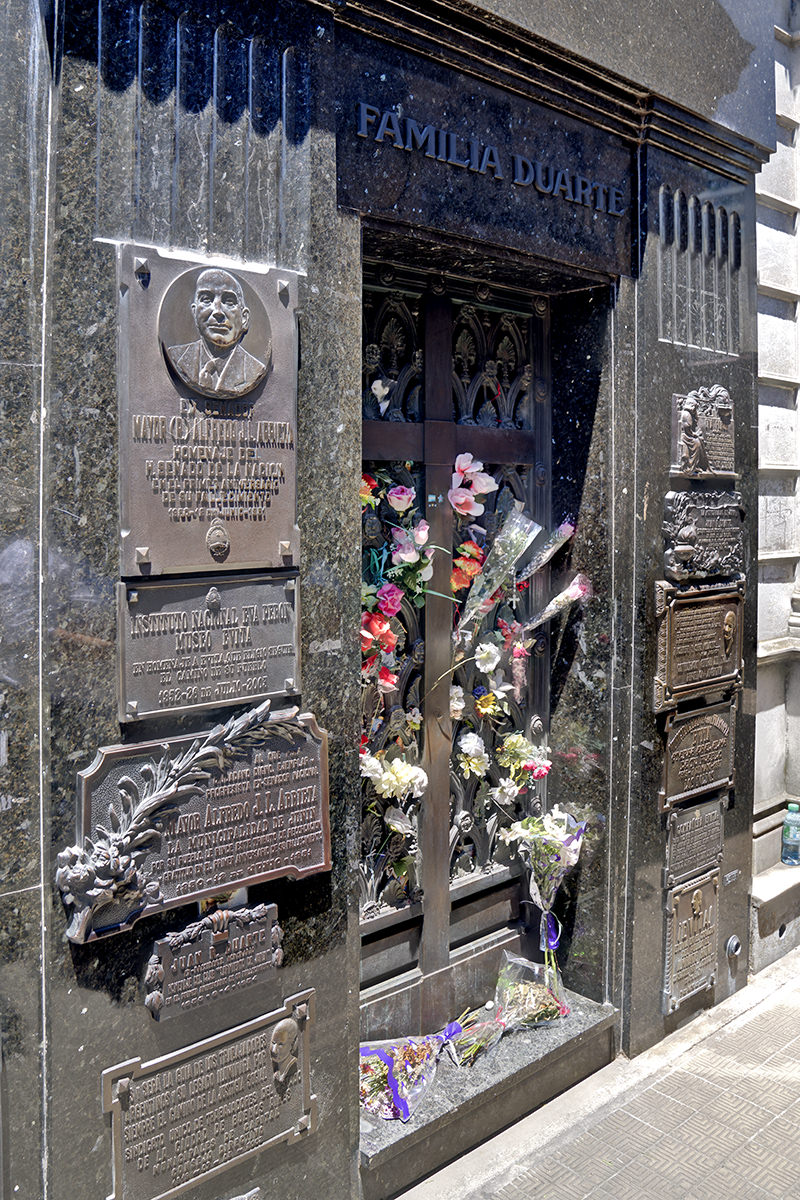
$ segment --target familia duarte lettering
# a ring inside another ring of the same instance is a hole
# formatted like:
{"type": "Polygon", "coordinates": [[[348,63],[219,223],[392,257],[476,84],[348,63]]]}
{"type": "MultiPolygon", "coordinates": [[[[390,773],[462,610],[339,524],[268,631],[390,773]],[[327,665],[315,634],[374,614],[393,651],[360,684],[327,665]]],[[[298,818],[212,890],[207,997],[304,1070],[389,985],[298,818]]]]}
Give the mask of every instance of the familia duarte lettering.
{"type": "Polygon", "coordinates": [[[412,117],[402,116],[393,109],[383,110],[362,101],[357,104],[357,136],[382,144],[388,143],[403,151],[422,153],[425,157],[501,181],[508,178],[519,187],[534,187],[538,192],[581,205],[619,218],[625,215],[624,196],[621,189],[588,178],[563,167],[556,167],[514,152],[510,157],[510,163],[504,163],[496,146],[428,124],[421,124],[412,117]]]}

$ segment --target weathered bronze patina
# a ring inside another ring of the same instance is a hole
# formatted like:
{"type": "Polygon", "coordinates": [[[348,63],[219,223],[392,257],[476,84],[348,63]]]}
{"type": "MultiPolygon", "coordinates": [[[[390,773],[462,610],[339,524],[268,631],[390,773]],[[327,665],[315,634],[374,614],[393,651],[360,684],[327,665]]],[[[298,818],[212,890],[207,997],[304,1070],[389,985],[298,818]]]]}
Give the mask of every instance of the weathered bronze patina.
{"type": "Polygon", "coordinates": [[[675,1011],[683,1003],[698,992],[714,988],[717,963],[718,900],[720,877],[720,870],[714,870],[669,890],[667,894],[667,905],[664,986],[664,1009],[667,1013],[675,1011]]]}
{"type": "Polygon", "coordinates": [[[249,567],[286,567],[296,562],[299,545],[296,523],[296,316],[298,277],[290,272],[271,270],[263,272],[169,259],[150,246],[122,245],[118,260],[120,325],[119,344],[121,550],[122,575],[132,577],[249,567]]]}
{"type": "Polygon", "coordinates": [[[156,1021],[190,1013],[201,1006],[231,998],[238,990],[263,982],[283,962],[282,931],[278,923],[277,906],[261,904],[254,908],[216,909],[183,929],[171,932],[156,942],[145,973],[145,1004],[156,1021]]]}
{"type": "Polygon", "coordinates": [[[669,715],[666,724],[666,742],[664,783],[660,795],[662,809],[717,789],[728,789],[734,786],[734,764],[736,700],[729,700],[722,703],[708,706],[700,711],[669,715]]]}
{"type": "Polygon", "coordinates": [[[740,686],[742,677],[742,611],[745,582],[680,589],[661,581],[656,584],[657,664],[654,686],[654,709],[658,712],[674,708],[680,700],[702,697],[740,686]]]}
{"type": "Polygon", "coordinates": [[[90,767],[79,773],[78,843],[59,853],[56,881],[72,912],[67,934],[75,942],[130,926],[140,916],[249,884],[284,876],[301,877],[330,869],[327,736],[310,713],[296,718],[294,709],[267,719],[267,703],[199,736],[102,748],[90,767]]]}
{"type": "Polygon", "coordinates": [[[314,1018],[315,990],[308,989],[285,999],[283,1007],[219,1034],[148,1061],[135,1057],[102,1071],[103,1112],[111,1114],[113,1187],[109,1200],[167,1200],[272,1146],[293,1142],[317,1129],[317,1099],[311,1092],[309,1072],[309,1028],[314,1018]]]}
{"type": "Polygon", "coordinates": [[[723,818],[725,801],[718,798],[700,805],[673,810],[667,821],[667,865],[665,871],[665,886],[672,887],[703,871],[718,866],[721,861],[723,852],[723,818]]]}
{"type": "Polygon", "coordinates": [[[195,577],[185,580],[147,581],[118,585],[118,626],[120,637],[120,720],[126,721],[161,713],[182,712],[299,694],[300,690],[296,576],[251,575],[240,577],[195,577]]]}

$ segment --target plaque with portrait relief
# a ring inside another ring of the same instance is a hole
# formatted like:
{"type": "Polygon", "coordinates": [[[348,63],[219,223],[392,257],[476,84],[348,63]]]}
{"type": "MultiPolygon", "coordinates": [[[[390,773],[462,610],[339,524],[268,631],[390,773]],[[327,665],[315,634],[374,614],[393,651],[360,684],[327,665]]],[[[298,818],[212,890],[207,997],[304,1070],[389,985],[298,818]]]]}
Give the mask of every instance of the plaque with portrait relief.
{"type": "Polygon", "coordinates": [[[670,889],[667,894],[664,987],[664,1013],[674,1012],[687,1000],[701,991],[712,989],[715,985],[717,966],[718,912],[720,871],[714,870],[670,889]]]}
{"type": "Polygon", "coordinates": [[[101,1084],[103,1111],[110,1115],[113,1189],[107,1200],[169,1200],[269,1148],[291,1144],[314,1133],[318,1124],[318,1104],[311,1088],[309,1065],[309,1034],[314,1020],[315,990],[310,988],[286,998],[281,1008],[146,1062],[137,1056],[103,1070],[101,1084]]]}
{"type": "Polygon", "coordinates": [[[131,577],[254,567],[279,568],[295,564],[299,550],[296,520],[296,408],[298,275],[288,271],[244,269],[232,263],[182,260],[146,246],[122,245],[118,253],[119,313],[118,385],[120,405],[121,574],[131,577]]]}
{"type": "Polygon", "coordinates": [[[659,712],[675,708],[680,700],[700,698],[740,686],[742,679],[742,628],[744,581],[740,580],[732,584],[711,585],[679,588],[662,581],[656,582],[657,662],[654,684],[654,711],[659,712]]]}

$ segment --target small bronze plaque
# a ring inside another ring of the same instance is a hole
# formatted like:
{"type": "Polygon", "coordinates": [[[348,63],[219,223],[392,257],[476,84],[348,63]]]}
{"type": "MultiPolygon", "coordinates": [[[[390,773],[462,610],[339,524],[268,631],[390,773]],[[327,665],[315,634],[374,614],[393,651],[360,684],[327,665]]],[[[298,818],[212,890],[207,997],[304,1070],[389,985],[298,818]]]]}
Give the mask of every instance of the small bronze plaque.
{"type": "Polygon", "coordinates": [[[228,265],[178,261],[151,247],[127,245],[118,250],[119,335],[121,574],[130,577],[256,567],[286,567],[295,563],[299,544],[296,523],[296,407],[298,275],[280,270],[257,271],[228,265]]]}
{"type": "Polygon", "coordinates": [[[200,1006],[219,1000],[231,999],[234,992],[261,982],[283,962],[282,934],[277,917],[277,906],[261,904],[253,908],[213,911],[181,930],[170,933],[156,942],[145,973],[145,1004],[156,1021],[190,1013],[200,1006]]]}
{"type": "Polygon", "coordinates": [[[313,713],[295,717],[295,709],[269,716],[267,703],[197,736],[102,748],[90,767],[79,773],[78,843],[59,853],[56,880],[65,900],[73,909],[67,936],[77,942],[128,927],[141,916],[247,885],[283,876],[302,877],[331,869],[328,800],[327,734],[317,726],[313,713]]]}
{"type": "Polygon", "coordinates": [[[656,584],[656,606],[658,659],[654,687],[654,708],[657,713],[675,707],[680,699],[697,698],[742,684],[742,614],[744,582],[680,589],[661,581],[656,584]]]}
{"type": "Polygon", "coordinates": [[[664,1011],[668,1013],[675,1011],[686,1000],[697,993],[714,987],[717,967],[717,907],[720,878],[720,870],[714,870],[670,890],[667,894],[667,910],[665,964],[664,1011]]]}
{"type": "Polygon", "coordinates": [[[673,463],[670,473],[692,479],[706,479],[735,476],[735,464],[733,403],[726,389],[718,385],[710,388],[702,387],[685,395],[674,394],[672,399],[673,463]]]}
{"type": "Polygon", "coordinates": [[[103,1112],[111,1113],[113,1190],[108,1200],[167,1200],[272,1146],[293,1142],[316,1130],[318,1114],[316,1097],[311,1093],[309,1069],[309,1028],[314,1018],[315,990],[309,989],[285,999],[282,1008],[176,1051],[145,1062],[136,1057],[102,1071],[103,1112]]]}
{"type": "Polygon", "coordinates": [[[665,495],[663,533],[665,541],[664,572],[668,579],[678,582],[716,577],[738,577],[744,574],[743,527],[743,513],[740,494],[719,492],[673,492],[665,495]]]}
{"type": "Polygon", "coordinates": [[[667,824],[667,866],[665,872],[665,887],[672,887],[701,872],[719,866],[723,855],[723,823],[724,801],[717,799],[701,805],[674,810],[669,816],[667,824]]]}
{"type": "Polygon", "coordinates": [[[734,765],[736,700],[710,706],[700,711],[668,716],[666,726],[665,780],[660,796],[662,810],[712,790],[728,789],[734,786],[734,765]]]}
{"type": "Polygon", "coordinates": [[[226,706],[295,694],[300,692],[296,578],[263,575],[238,577],[196,577],[179,581],[141,582],[117,585],[120,640],[120,721],[126,721],[157,714],[226,706]]]}

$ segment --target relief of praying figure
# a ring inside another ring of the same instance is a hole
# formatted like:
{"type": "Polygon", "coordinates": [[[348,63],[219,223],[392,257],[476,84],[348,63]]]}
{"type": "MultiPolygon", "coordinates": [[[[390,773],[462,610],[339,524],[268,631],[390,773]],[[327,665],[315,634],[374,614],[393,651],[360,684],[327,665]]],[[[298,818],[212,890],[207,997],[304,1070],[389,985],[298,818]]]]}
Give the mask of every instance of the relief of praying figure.
{"type": "Polygon", "coordinates": [[[680,409],[680,428],[679,441],[680,467],[684,473],[697,474],[709,471],[709,463],[702,430],[698,418],[698,403],[695,393],[689,393],[680,409]]]}
{"type": "Polygon", "coordinates": [[[168,347],[166,351],[170,363],[180,378],[194,390],[207,397],[236,399],[252,391],[265,376],[269,362],[269,345],[267,346],[266,363],[246,351],[241,343],[249,328],[250,315],[239,280],[228,271],[212,268],[201,272],[197,279],[191,310],[200,337],[194,342],[168,347]]]}

